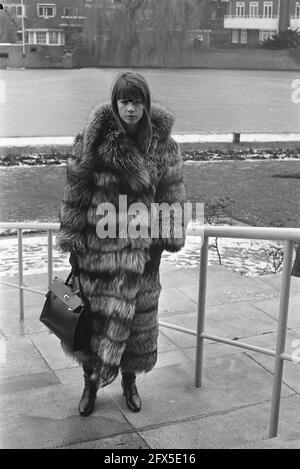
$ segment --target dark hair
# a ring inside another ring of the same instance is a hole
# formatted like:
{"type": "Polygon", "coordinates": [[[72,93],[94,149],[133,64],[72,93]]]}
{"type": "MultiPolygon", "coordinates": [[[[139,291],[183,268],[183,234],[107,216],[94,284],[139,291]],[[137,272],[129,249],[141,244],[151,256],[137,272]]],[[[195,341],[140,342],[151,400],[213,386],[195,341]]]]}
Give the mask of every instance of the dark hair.
{"type": "Polygon", "coordinates": [[[122,121],[119,115],[118,107],[117,103],[119,99],[141,99],[144,105],[144,112],[141,120],[139,124],[140,137],[146,139],[149,146],[152,138],[151,115],[151,92],[148,84],[144,77],[138,73],[130,72],[123,72],[117,76],[111,90],[111,100],[112,110],[119,128],[126,134],[126,130],[122,121]]]}

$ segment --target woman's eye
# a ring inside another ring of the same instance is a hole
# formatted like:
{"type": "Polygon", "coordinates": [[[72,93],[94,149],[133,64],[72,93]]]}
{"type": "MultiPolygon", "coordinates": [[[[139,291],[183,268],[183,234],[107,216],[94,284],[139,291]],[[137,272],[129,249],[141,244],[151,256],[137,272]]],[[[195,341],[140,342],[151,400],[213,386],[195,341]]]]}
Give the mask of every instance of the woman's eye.
{"type": "Polygon", "coordinates": [[[136,100],[120,100],[120,102],[121,104],[126,106],[127,105],[130,103],[135,104],[133,105],[137,105],[142,104],[142,100],[138,99],[136,100]]]}

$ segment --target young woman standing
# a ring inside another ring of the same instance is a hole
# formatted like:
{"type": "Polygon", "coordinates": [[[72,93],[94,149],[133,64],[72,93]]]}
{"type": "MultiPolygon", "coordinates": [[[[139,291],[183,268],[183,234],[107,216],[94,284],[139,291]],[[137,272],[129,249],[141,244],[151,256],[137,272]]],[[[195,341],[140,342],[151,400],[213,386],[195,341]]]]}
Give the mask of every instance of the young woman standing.
{"type": "Polygon", "coordinates": [[[84,416],[90,415],[93,411],[98,388],[106,386],[116,378],[120,368],[122,375],[122,386],[128,408],[137,413],[141,408],[141,401],[136,385],[136,374],[152,370],[157,360],[158,316],[158,303],[161,287],[159,276],[159,267],[163,250],[178,251],[185,245],[185,224],[182,218],[182,236],[175,235],[174,220],[172,215],[168,223],[160,219],[159,237],[151,238],[150,231],[148,236],[134,237],[127,233],[124,237],[118,230],[122,220],[129,216],[119,198],[126,197],[127,207],[133,204],[143,204],[151,214],[151,205],[165,203],[171,205],[176,202],[183,208],[186,198],[183,176],[183,165],[177,143],[170,137],[174,119],[170,113],[158,106],[152,105],[149,87],[144,77],[136,73],[129,72],[119,75],[113,85],[110,102],[99,106],[92,114],[83,131],[76,137],[73,155],[69,160],[67,171],[68,181],[60,214],[61,227],[57,239],[58,246],[65,252],[70,252],[76,261],[82,292],[90,304],[90,317],[92,332],[87,350],[73,353],[62,343],[64,350],[83,366],[85,384],[83,394],[79,404],[79,413],[84,416]],[[107,237],[99,236],[99,209],[104,204],[115,207],[116,221],[110,220],[115,234],[107,237]]]}

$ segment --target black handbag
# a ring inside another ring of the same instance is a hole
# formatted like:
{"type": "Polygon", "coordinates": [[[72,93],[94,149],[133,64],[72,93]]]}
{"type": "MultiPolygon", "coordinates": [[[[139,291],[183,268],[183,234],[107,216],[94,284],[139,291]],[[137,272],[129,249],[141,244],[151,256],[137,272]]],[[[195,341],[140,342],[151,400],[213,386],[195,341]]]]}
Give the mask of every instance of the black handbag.
{"type": "Polygon", "coordinates": [[[63,342],[73,351],[90,351],[91,324],[89,318],[89,306],[87,300],[83,298],[79,277],[74,275],[74,267],[65,282],[61,278],[55,277],[49,286],[49,290],[46,296],[47,298],[40,317],[40,321],[63,342]],[[74,286],[69,280],[73,277],[76,281],[79,287],[74,286]]]}

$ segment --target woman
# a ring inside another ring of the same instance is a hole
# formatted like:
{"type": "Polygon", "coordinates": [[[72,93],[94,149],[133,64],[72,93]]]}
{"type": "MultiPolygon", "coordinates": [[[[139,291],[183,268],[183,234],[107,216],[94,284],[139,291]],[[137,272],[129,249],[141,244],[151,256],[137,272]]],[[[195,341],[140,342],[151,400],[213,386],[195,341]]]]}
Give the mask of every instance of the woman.
{"type": "MultiPolygon", "coordinates": [[[[186,198],[183,180],[183,165],[177,144],[170,136],[174,118],[167,111],[151,104],[150,90],[145,79],[137,73],[127,72],[118,76],[112,88],[111,102],[101,105],[93,112],[84,129],[75,139],[73,155],[68,162],[67,176],[68,180],[60,215],[61,226],[57,239],[58,246],[76,259],[82,291],[90,303],[90,316],[92,332],[88,350],[72,353],[64,343],[62,348],[83,366],[85,385],[78,412],[85,417],[93,412],[98,387],[105,387],[116,378],[120,368],[122,373],[122,386],[128,408],[134,412],[141,411],[141,401],[136,385],[136,373],[149,372],[155,365],[157,358],[158,316],[158,302],[161,289],[159,273],[162,250],[177,251],[184,247],[184,222],[181,236],[174,236],[174,215],[168,223],[160,217],[159,236],[152,239],[150,235],[138,237],[123,233],[119,228],[128,215],[128,207],[134,203],[143,204],[151,218],[156,218],[152,211],[153,203],[179,203],[182,208],[186,198]],[[105,218],[106,212],[101,209],[114,206],[116,217],[105,218]],[[106,237],[99,232],[108,228],[111,236],[106,237]],[[124,197],[128,205],[124,209],[124,197]]],[[[139,217],[140,227],[144,222],[139,217]]]]}

